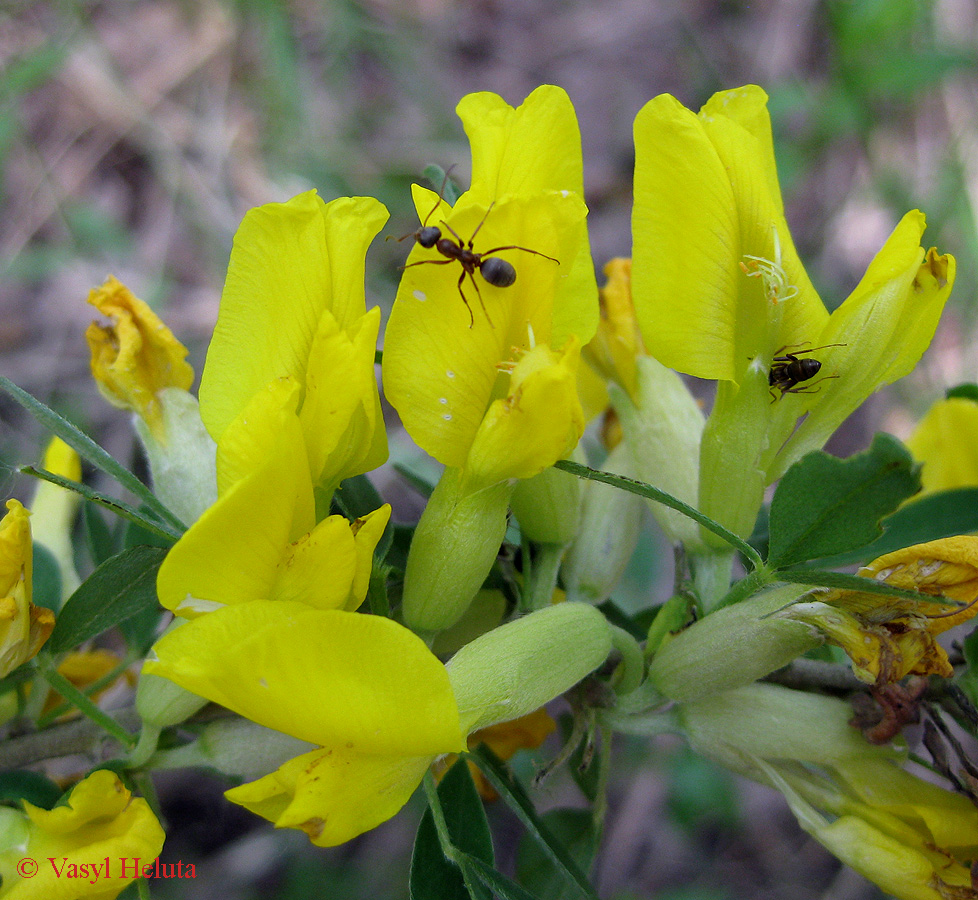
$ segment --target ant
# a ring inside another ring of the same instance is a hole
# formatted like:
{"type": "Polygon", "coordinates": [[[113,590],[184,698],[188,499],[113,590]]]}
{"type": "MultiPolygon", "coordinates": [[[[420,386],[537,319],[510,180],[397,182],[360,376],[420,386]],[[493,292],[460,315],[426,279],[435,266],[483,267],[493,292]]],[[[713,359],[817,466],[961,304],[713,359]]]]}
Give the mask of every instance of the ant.
{"type": "MultiPolygon", "coordinates": [[[[782,398],[788,393],[815,393],[814,385],[809,385],[808,389],[798,387],[799,384],[810,380],[820,371],[822,364],[819,360],[810,358],[798,358],[803,353],[812,353],[818,350],[847,345],[837,343],[774,356],[769,373],[769,384],[772,401],[779,399],[774,392],[780,389],[782,398]]],[[[776,351],[778,355],[788,349],[788,344],[776,351]]],[[[838,377],[838,375],[829,375],[820,380],[838,377]]]]}
{"type": "Polygon", "coordinates": [[[483,217],[466,243],[443,218],[440,223],[454,236],[455,240],[443,236],[439,227],[426,224],[441,202],[453,165],[446,173],[435,205],[423,221],[419,229],[398,239],[399,242],[411,236],[425,249],[435,249],[447,259],[441,260],[429,259],[407,264],[401,269],[424,264],[448,265],[455,261],[459,262],[463,270],[457,282],[458,292],[470,315],[470,328],[474,327],[474,314],[462,288],[465,277],[469,277],[476,290],[481,307],[490,326],[494,326],[489,316],[477,281],[474,276],[475,270],[479,270],[483,279],[493,286],[501,288],[511,286],[516,280],[516,270],[510,262],[492,255],[501,251],[516,249],[540,256],[559,264],[559,260],[538,251],[515,245],[498,246],[481,253],[475,252],[473,246],[474,240],[496,202],[491,202],[483,217]]]}

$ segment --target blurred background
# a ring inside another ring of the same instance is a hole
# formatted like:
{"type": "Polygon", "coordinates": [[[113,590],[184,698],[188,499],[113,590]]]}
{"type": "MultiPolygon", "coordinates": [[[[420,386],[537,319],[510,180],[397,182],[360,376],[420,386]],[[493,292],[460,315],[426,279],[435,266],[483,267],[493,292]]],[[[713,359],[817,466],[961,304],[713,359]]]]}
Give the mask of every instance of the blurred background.
{"type": "MultiPolygon", "coordinates": [[[[914,375],[870,400],[829,448],[842,455],[862,448],[880,427],[905,437],[914,421],[949,385],[978,379],[975,336],[978,167],[978,7],[970,0],[794,0],[742,3],[731,0],[458,0],[185,0],[0,2],[0,371],[69,417],[124,461],[133,455],[128,421],[99,398],[90,378],[83,331],[95,312],[85,302],[88,291],[113,273],[158,311],[187,346],[198,374],[214,322],[233,234],[246,209],[316,187],[322,196],[374,195],[392,212],[383,234],[399,236],[417,227],[408,189],[428,163],[451,166],[464,185],[469,171],[468,147],[453,107],[467,92],[490,90],[516,105],[541,82],[566,87],[579,113],[594,265],[630,252],[631,120],[649,98],[668,91],[695,110],[715,91],[754,81],[769,91],[782,187],[796,244],[829,308],[843,301],[904,211],[920,207],[929,217],[925,244],[957,255],[958,280],[936,340],[914,375]]],[[[729,778],[673,744],[632,741],[616,747],[611,811],[595,878],[602,897],[683,900],[754,898],[860,900],[880,894],[799,832],[779,796],[729,778]]],[[[298,833],[280,833],[221,799],[222,783],[187,774],[160,779],[170,826],[164,860],[196,863],[195,881],[153,885],[154,898],[403,898],[417,806],[344,848],[317,851],[298,833]]],[[[0,397],[0,488],[23,497],[29,487],[9,466],[37,460],[46,435],[13,404],[0,397]]],[[[367,304],[390,308],[406,246],[377,240],[367,256],[367,304]]],[[[516,863],[519,826],[503,809],[492,809],[500,859],[510,871],[516,863]]],[[[543,789],[543,805],[577,803],[571,781],[558,776],[543,789]]]]}

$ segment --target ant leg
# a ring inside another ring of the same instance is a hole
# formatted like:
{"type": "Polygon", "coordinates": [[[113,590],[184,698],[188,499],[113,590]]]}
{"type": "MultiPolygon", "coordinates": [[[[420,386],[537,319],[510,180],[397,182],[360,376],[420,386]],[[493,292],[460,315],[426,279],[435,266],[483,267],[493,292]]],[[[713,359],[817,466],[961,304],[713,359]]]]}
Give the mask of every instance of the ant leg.
{"type": "Polygon", "coordinates": [[[493,329],[494,325],[489,315],[483,299],[481,295],[481,291],[473,273],[467,271],[471,282],[475,286],[481,307],[488,322],[493,329]]]}
{"type": "Polygon", "coordinates": [[[828,375],[811,384],[807,385],[803,388],[797,387],[785,389],[783,393],[808,394],[818,393],[821,389],[816,386],[827,380],[841,377],[838,375],[828,375]]]}
{"type": "Polygon", "coordinates": [[[463,282],[466,275],[464,268],[457,284],[457,288],[461,298],[470,316],[470,330],[474,325],[474,315],[470,305],[462,289],[463,282]]]}
{"type": "Polygon", "coordinates": [[[503,250],[516,249],[546,258],[559,264],[559,260],[541,252],[520,246],[515,245],[499,246],[483,252],[479,255],[485,257],[503,250]]]}
{"type": "Polygon", "coordinates": [[[423,260],[404,265],[399,267],[401,270],[418,265],[427,264],[446,265],[455,262],[454,258],[444,260],[423,260]]]}

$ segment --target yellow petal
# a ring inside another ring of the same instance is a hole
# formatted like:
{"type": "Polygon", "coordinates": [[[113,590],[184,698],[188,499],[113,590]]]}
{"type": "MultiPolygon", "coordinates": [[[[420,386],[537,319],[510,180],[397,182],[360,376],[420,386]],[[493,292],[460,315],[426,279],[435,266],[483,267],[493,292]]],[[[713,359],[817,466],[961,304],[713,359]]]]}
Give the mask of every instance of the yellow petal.
{"type": "Polygon", "coordinates": [[[326,204],[311,190],[283,204],[268,204],[248,212],[235,237],[219,317],[208,352],[200,389],[201,415],[215,440],[255,394],[276,377],[291,376],[304,386],[309,354],[324,311],[329,310],[341,329],[350,330],[365,311],[363,280],[364,256],[369,243],[387,218],[386,209],[372,198],[340,198],[326,204]]]}
{"type": "Polygon", "coordinates": [[[192,692],[208,698],[264,726],[327,747],[339,746],[363,754],[421,756],[460,750],[464,745],[455,700],[444,667],[417,636],[389,619],[337,610],[320,610],[296,603],[259,601],[218,610],[194,620],[162,638],[155,647],[158,661],[148,662],[145,671],[171,679],[192,692]]]}
{"type": "Polygon", "coordinates": [[[543,191],[571,191],[583,195],[583,177],[580,135],[573,106],[566,92],[560,87],[545,85],[534,90],[517,109],[512,108],[498,95],[487,92],[469,94],[460,101],[456,109],[472,146],[472,182],[470,190],[473,200],[486,205],[494,200],[509,195],[525,195],[543,191]]]}
{"type": "Polygon", "coordinates": [[[381,311],[375,307],[355,323],[351,333],[341,330],[336,320],[328,311],[324,313],[310,351],[306,376],[306,392],[300,417],[314,480],[330,493],[341,480],[377,467],[386,461],[387,449],[383,418],[380,413],[374,368],[375,351],[381,311]]]}
{"type": "Polygon", "coordinates": [[[573,338],[562,351],[556,352],[541,344],[523,356],[513,370],[509,394],[505,399],[495,401],[489,409],[472,444],[466,471],[468,490],[515,478],[524,479],[532,477],[568,454],[577,445],[584,428],[584,417],[577,394],[576,372],[581,347],[573,338]]]}
{"type": "Polygon", "coordinates": [[[343,747],[332,747],[310,752],[292,760],[264,778],[225,792],[228,799],[275,823],[276,827],[290,827],[303,830],[317,846],[335,846],[373,828],[397,813],[418,786],[431,760],[430,756],[414,757],[358,754],[343,747]]]}
{"type": "Polygon", "coordinates": [[[935,402],[905,443],[917,461],[923,463],[922,473],[923,494],[952,489],[978,486],[978,402],[962,397],[953,397],[935,402]]]}
{"type": "MultiPolygon", "coordinates": [[[[383,371],[385,393],[417,444],[445,465],[460,467],[491,401],[500,394],[498,365],[537,343],[563,342],[588,314],[597,322],[596,292],[583,289],[568,276],[574,258],[587,249],[581,247],[575,226],[584,221],[585,210],[578,196],[554,194],[503,200],[494,205],[478,233],[477,251],[517,244],[555,258],[558,262],[514,249],[497,254],[512,264],[517,274],[515,283],[505,288],[490,286],[478,271],[460,285],[466,301],[458,291],[461,266],[417,245],[412,252],[400,284],[385,336],[383,371]],[[425,259],[450,265],[412,265],[425,259]]],[[[445,221],[464,239],[471,235],[487,212],[484,206],[463,206],[461,200],[445,221]]],[[[425,209],[425,200],[419,189],[419,209],[425,209]]]]}
{"type": "Polygon", "coordinates": [[[157,591],[162,606],[189,617],[220,604],[239,603],[272,596],[281,563],[288,553],[290,544],[311,529],[313,522],[312,491],[305,454],[298,432],[298,423],[293,415],[291,439],[283,429],[279,447],[256,468],[231,486],[184,534],[164,559],[157,578],[157,591]]]}
{"type": "Polygon", "coordinates": [[[925,253],[920,243],[925,226],[924,214],[913,210],[901,220],[855,290],[831,316],[828,324],[817,339],[817,345],[839,344],[819,353],[823,373],[833,376],[822,383],[817,392],[805,398],[797,413],[809,409],[809,414],[792,436],[769,475],[772,480],[780,476],[793,461],[813,449],[820,448],[829,435],[875,390],[904,376],[913,368],[931,341],[955,277],[955,258],[940,255],[933,249],[925,253]]]}
{"type": "Polygon", "coordinates": [[[356,569],[350,593],[344,608],[353,611],[361,605],[366,597],[373,565],[374,552],[390,520],[391,508],[389,504],[385,504],[378,509],[354,521],[351,526],[355,541],[356,555],[356,569]]]}
{"type": "Polygon", "coordinates": [[[668,94],[655,98],[640,111],[635,123],[636,164],[633,221],[634,296],[637,314],[649,352],[667,366],[699,377],[738,381],[751,358],[762,352],[771,353],[782,345],[809,339],[822,328],[827,315],[800,264],[783,216],[764,92],[753,85],[717,94],[697,116],[668,94]],[[782,296],[774,297],[763,279],[749,277],[741,266],[756,265],[759,260],[775,263],[784,280],[782,296]]]}
{"type": "Polygon", "coordinates": [[[111,276],[102,286],[90,292],[88,301],[112,321],[108,327],[93,323],[85,334],[91,353],[92,372],[101,393],[114,406],[135,411],[146,421],[158,440],[163,440],[161,414],[155,395],[164,387],[177,387],[187,391],[193,380],[193,370],[185,360],[188,351],[145,303],[134,296],[121,282],[111,276]]]}

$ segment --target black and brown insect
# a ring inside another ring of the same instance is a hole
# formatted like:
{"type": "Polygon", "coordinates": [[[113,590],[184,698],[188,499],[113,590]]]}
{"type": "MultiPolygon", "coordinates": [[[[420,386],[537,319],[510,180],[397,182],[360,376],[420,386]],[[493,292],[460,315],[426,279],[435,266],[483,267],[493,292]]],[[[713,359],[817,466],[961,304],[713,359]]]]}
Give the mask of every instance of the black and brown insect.
{"type": "Polygon", "coordinates": [[[845,344],[830,344],[805,350],[783,353],[789,349],[787,345],[779,349],[774,357],[769,373],[769,386],[773,401],[780,398],[774,391],[779,390],[781,399],[788,393],[815,393],[818,389],[816,385],[830,378],[838,378],[838,375],[826,375],[818,382],[799,387],[803,382],[808,382],[819,373],[822,363],[815,358],[802,358],[802,354],[808,354],[827,348],[845,346],[845,344]]]}
{"type": "Polygon", "coordinates": [[[398,241],[411,237],[425,249],[434,249],[446,258],[423,260],[407,264],[402,269],[425,264],[448,265],[457,261],[463,268],[457,284],[458,292],[470,315],[470,328],[474,327],[474,316],[472,308],[461,287],[467,275],[476,290],[480,305],[490,326],[494,327],[485,305],[475,274],[476,268],[487,283],[495,287],[509,287],[517,280],[516,268],[506,260],[493,255],[504,250],[519,250],[539,256],[559,264],[559,260],[539,251],[516,245],[498,246],[480,253],[474,250],[474,240],[496,202],[491,203],[467,242],[443,219],[439,223],[453,235],[454,239],[443,236],[441,228],[426,224],[440,204],[452,167],[446,173],[435,205],[425,218],[417,231],[403,236],[398,241]]]}

